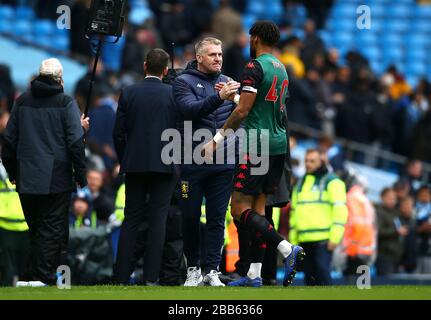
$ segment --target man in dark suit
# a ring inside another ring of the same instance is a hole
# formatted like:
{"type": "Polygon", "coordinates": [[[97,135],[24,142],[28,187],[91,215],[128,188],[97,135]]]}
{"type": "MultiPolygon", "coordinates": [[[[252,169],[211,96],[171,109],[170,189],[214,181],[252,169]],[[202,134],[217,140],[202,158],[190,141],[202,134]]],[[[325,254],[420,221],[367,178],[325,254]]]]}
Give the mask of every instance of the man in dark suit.
{"type": "Polygon", "coordinates": [[[160,270],[166,229],[166,223],[171,199],[179,175],[174,164],[168,165],[163,163],[161,159],[161,152],[166,143],[161,140],[163,130],[175,128],[175,105],[172,95],[170,85],[162,83],[162,79],[168,72],[169,55],[161,49],[153,49],[148,53],[144,68],[146,72],[146,78],[141,82],[124,89],[120,96],[114,131],[114,144],[120,163],[120,173],[125,173],[126,196],[125,217],[121,231],[115,270],[116,281],[121,284],[128,284],[134,268],[133,262],[134,252],[136,246],[138,226],[145,222],[150,226],[147,235],[147,246],[144,256],[144,280],[147,285],[157,284],[160,270]]]}

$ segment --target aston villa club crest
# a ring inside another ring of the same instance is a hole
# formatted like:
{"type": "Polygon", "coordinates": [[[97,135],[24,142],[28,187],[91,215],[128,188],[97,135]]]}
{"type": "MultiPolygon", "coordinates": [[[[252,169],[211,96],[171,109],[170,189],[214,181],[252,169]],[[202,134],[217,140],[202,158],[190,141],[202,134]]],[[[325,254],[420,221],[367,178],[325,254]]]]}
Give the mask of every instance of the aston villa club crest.
{"type": "Polygon", "coordinates": [[[189,187],[189,182],[187,181],[181,181],[181,195],[182,199],[188,199],[189,187]]]}

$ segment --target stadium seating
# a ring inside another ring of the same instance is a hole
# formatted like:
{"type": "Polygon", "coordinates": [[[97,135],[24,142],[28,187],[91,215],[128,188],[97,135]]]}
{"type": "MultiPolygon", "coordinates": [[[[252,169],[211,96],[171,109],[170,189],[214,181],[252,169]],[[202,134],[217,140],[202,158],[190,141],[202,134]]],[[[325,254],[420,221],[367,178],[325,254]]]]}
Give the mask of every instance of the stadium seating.
{"type": "Polygon", "coordinates": [[[56,28],[55,24],[51,21],[47,20],[36,20],[33,27],[34,28],[34,32],[35,36],[50,36],[54,33],[56,28]]]}
{"type": "Polygon", "coordinates": [[[1,21],[6,20],[11,20],[15,17],[15,13],[13,8],[9,6],[4,5],[0,5],[0,19],[1,21]]]}
{"type": "MultiPolygon", "coordinates": [[[[27,87],[29,81],[32,75],[36,74],[40,63],[42,60],[52,56],[53,55],[42,50],[36,49],[26,46],[20,45],[10,40],[0,37],[0,63],[5,63],[13,67],[11,69],[14,83],[21,89],[27,87]]],[[[81,65],[70,59],[65,57],[57,57],[61,60],[64,70],[65,92],[72,93],[74,86],[78,79],[84,75],[87,69],[85,65],[81,65]]],[[[48,41],[50,45],[54,45],[56,41],[50,40],[53,39],[48,37],[46,38],[42,38],[42,41],[48,41]]]]}
{"type": "Polygon", "coordinates": [[[332,8],[325,26],[325,30],[321,31],[322,39],[328,47],[336,47],[342,52],[352,49],[356,49],[369,59],[373,71],[378,75],[384,72],[386,67],[393,63],[397,64],[398,69],[405,72],[405,76],[411,85],[416,84],[422,75],[431,75],[431,55],[427,53],[431,50],[431,5],[418,4],[413,0],[368,0],[364,1],[356,0],[336,0],[332,8]],[[354,23],[359,15],[356,11],[359,6],[364,4],[370,6],[371,20],[371,29],[359,30],[354,23]]]}
{"type": "Polygon", "coordinates": [[[20,20],[26,20],[28,21],[34,19],[35,16],[34,11],[31,7],[19,6],[21,7],[17,7],[15,11],[15,19],[20,20]]]}

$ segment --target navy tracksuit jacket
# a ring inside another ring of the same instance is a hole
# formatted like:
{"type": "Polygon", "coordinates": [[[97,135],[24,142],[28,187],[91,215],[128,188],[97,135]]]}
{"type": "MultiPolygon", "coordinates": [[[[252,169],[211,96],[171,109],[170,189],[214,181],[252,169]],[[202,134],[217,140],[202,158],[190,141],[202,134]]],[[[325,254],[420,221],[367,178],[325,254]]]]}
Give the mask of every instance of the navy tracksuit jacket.
{"type": "MultiPolygon", "coordinates": [[[[221,259],[221,253],[224,242],[224,231],[226,210],[231,195],[234,164],[215,164],[211,165],[183,164],[181,176],[181,198],[180,205],[183,215],[183,224],[184,250],[187,260],[187,267],[201,267],[199,224],[200,226],[201,207],[204,196],[206,207],[206,252],[205,263],[205,271],[218,270],[221,259]]],[[[192,121],[193,133],[198,129],[209,129],[214,136],[216,131],[221,128],[235,107],[234,102],[221,100],[213,86],[219,82],[228,82],[228,78],[220,73],[208,75],[197,70],[197,61],[192,61],[183,72],[175,81],[173,87],[174,98],[181,115],[178,127],[184,136],[184,121],[192,121]]],[[[235,138],[224,144],[235,143],[235,138]]],[[[193,149],[199,142],[193,142],[193,149]]]]}

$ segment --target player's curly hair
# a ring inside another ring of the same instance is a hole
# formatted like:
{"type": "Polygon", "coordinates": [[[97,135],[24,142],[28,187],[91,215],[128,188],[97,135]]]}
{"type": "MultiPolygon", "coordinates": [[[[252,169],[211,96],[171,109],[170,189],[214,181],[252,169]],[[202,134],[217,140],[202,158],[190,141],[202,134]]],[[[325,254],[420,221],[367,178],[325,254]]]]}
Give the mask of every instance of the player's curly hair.
{"type": "Polygon", "coordinates": [[[264,44],[271,46],[275,46],[278,42],[280,38],[280,33],[279,29],[277,25],[271,21],[266,20],[262,20],[254,23],[249,32],[250,36],[258,36],[264,44]]]}

